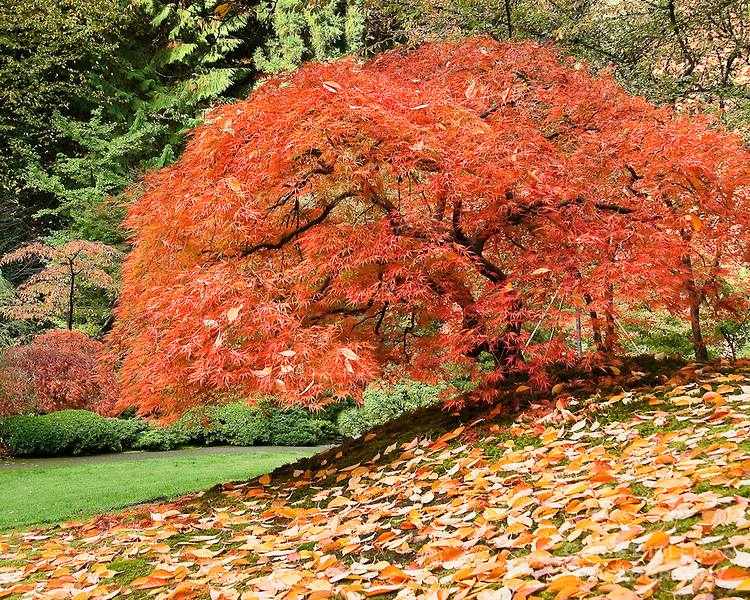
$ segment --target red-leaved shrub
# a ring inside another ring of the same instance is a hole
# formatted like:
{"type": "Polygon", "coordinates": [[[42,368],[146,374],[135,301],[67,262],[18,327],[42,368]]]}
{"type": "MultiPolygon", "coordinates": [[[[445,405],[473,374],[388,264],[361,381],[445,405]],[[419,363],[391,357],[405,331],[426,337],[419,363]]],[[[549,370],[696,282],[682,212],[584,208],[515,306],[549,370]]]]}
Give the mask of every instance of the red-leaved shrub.
{"type": "Polygon", "coordinates": [[[48,413],[70,409],[85,409],[109,416],[118,396],[118,386],[112,367],[97,359],[104,345],[79,332],[64,330],[53,330],[38,336],[29,345],[9,348],[3,353],[0,374],[0,414],[48,413]]]}

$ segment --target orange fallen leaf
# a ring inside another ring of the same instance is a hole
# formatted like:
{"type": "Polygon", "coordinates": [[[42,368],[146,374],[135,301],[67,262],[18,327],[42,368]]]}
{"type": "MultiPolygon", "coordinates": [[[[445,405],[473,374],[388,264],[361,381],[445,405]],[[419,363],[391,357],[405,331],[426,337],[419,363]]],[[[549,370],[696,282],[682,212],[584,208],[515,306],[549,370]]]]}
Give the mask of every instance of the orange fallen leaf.
{"type": "Polygon", "coordinates": [[[669,535],[662,531],[656,531],[644,542],[643,546],[645,549],[656,548],[662,548],[668,546],[670,542],[670,538],[669,535]]]}
{"type": "Polygon", "coordinates": [[[143,577],[134,580],[129,584],[137,589],[150,589],[164,586],[168,584],[168,580],[162,578],[150,576],[148,577],[143,577]]]}
{"type": "Polygon", "coordinates": [[[600,587],[601,590],[607,592],[605,597],[611,600],[641,600],[641,597],[633,591],[617,584],[608,584],[600,587]]]}

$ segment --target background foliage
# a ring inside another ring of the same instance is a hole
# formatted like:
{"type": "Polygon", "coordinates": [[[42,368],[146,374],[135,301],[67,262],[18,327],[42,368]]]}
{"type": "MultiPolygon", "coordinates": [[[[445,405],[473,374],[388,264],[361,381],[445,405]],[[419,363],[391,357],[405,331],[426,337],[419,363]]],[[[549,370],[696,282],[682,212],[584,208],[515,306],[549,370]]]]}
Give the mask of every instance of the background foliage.
{"type": "Polygon", "coordinates": [[[369,385],[363,395],[362,404],[348,407],[340,412],[337,419],[337,426],[344,435],[356,437],[378,425],[383,424],[404,414],[422,407],[427,407],[438,403],[441,399],[442,388],[411,381],[405,381],[394,385],[369,385]]]}

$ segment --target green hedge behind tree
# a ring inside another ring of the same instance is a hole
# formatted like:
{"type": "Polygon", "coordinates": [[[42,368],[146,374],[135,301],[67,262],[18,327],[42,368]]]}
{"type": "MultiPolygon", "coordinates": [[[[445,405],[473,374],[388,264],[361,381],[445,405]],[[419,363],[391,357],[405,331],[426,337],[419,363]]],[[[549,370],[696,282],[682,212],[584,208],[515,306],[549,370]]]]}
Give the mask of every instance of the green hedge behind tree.
{"type": "Polygon", "coordinates": [[[0,421],[0,437],[6,449],[14,456],[54,456],[96,454],[118,451],[122,449],[118,426],[114,423],[118,419],[108,419],[91,412],[83,410],[67,410],[40,416],[18,415],[6,417],[0,421]]]}
{"type": "Polygon", "coordinates": [[[315,445],[335,439],[340,434],[328,413],[315,414],[300,408],[284,409],[274,406],[270,402],[262,401],[256,406],[250,407],[243,403],[237,402],[211,409],[204,414],[188,413],[170,426],[160,427],[140,419],[105,418],[85,410],[64,410],[45,415],[14,415],[0,419],[0,440],[7,451],[14,456],[31,456],[40,457],[97,454],[127,450],[166,451],[188,445],[218,445],[251,446],[255,445],[296,446],[315,445]]]}

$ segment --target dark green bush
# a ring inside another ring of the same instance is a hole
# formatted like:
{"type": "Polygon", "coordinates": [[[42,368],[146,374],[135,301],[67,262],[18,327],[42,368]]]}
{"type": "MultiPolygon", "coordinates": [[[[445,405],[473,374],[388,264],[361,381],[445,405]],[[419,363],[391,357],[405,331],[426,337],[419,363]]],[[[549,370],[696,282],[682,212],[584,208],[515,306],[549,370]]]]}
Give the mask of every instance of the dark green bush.
{"type": "Polygon", "coordinates": [[[328,440],[332,440],[340,436],[339,430],[335,424],[328,420],[318,419],[314,419],[310,421],[318,430],[318,436],[320,441],[328,440]]]}
{"type": "Polygon", "coordinates": [[[206,415],[207,423],[203,429],[205,442],[211,444],[223,444],[249,446],[254,445],[314,445],[336,437],[339,429],[328,418],[329,412],[312,413],[300,408],[283,409],[264,399],[250,407],[240,401],[211,409],[206,415]]]}
{"type": "Polygon", "coordinates": [[[208,415],[208,424],[205,429],[205,439],[208,444],[225,444],[241,446],[250,446],[258,443],[262,444],[267,443],[266,436],[266,420],[261,409],[257,407],[248,407],[245,403],[235,402],[212,409],[208,415]]]}
{"type": "Polygon", "coordinates": [[[292,408],[284,410],[272,407],[268,409],[268,419],[266,424],[268,435],[268,443],[272,445],[285,445],[292,446],[315,445],[321,441],[321,433],[319,429],[313,422],[310,412],[299,408],[292,408]]]}
{"type": "Polygon", "coordinates": [[[15,456],[47,456],[93,454],[121,451],[122,449],[118,427],[113,423],[117,419],[106,419],[92,412],[81,410],[68,410],[40,416],[15,415],[0,419],[0,439],[11,454],[15,456]]]}
{"type": "Polygon", "coordinates": [[[170,426],[160,428],[140,419],[106,419],[88,411],[78,410],[60,411],[46,416],[10,416],[0,420],[0,439],[11,454],[18,456],[58,456],[118,452],[123,450],[166,451],[185,445],[222,444],[241,446],[264,445],[314,445],[338,436],[338,429],[327,417],[339,411],[312,413],[301,408],[281,409],[265,399],[254,406],[250,407],[240,402],[212,408],[205,412],[188,412],[170,426]]]}
{"type": "Polygon", "coordinates": [[[186,445],[190,444],[197,445],[201,445],[206,443],[206,430],[200,413],[196,411],[188,411],[177,420],[166,428],[172,437],[180,445],[186,445]]]}

